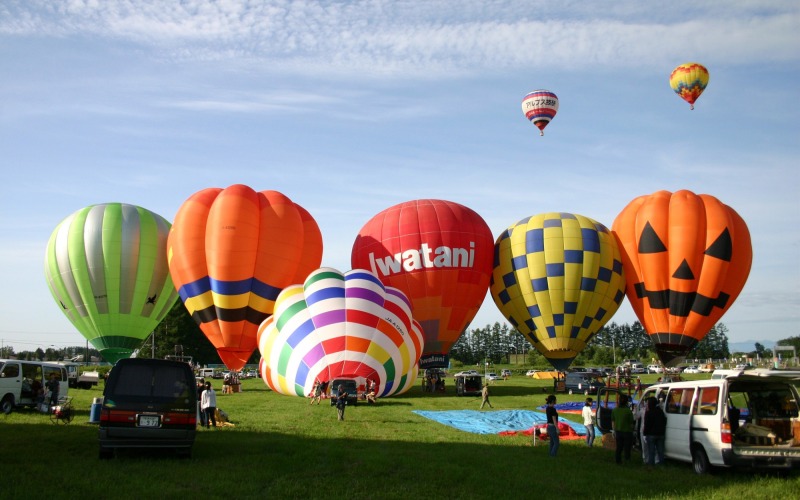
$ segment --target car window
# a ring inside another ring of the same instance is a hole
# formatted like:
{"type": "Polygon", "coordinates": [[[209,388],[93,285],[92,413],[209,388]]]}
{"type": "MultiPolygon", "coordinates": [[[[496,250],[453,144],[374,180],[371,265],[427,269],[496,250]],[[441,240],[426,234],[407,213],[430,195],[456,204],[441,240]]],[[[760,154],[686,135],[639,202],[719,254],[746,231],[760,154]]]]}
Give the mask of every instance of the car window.
{"type": "Polygon", "coordinates": [[[666,412],[673,414],[690,414],[691,403],[694,393],[694,388],[681,388],[679,389],[672,389],[669,391],[667,399],[666,412]]]}
{"type": "Polygon", "coordinates": [[[6,364],[3,369],[2,374],[3,377],[13,378],[19,376],[19,365],[14,363],[6,364]]]}
{"type": "Polygon", "coordinates": [[[115,397],[126,396],[137,397],[174,398],[188,395],[189,391],[184,370],[178,367],[142,365],[132,365],[128,364],[117,375],[113,390],[115,397]]]}
{"type": "Polygon", "coordinates": [[[704,387],[699,389],[699,397],[698,397],[694,413],[698,415],[713,415],[717,414],[718,408],[719,387],[704,387]]]}

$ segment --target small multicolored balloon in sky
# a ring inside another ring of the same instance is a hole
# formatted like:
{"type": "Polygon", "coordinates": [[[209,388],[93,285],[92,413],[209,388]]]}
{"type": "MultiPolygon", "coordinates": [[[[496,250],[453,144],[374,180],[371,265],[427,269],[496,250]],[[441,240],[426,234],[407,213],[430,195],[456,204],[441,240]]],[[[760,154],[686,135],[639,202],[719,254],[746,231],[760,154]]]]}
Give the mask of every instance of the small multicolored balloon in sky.
{"type": "Polygon", "coordinates": [[[672,72],[669,79],[670,85],[674,92],[690,104],[690,109],[694,109],[694,103],[704,91],[709,81],[709,74],[707,70],[703,65],[693,62],[678,65],[672,72]]]}
{"type": "Polygon", "coordinates": [[[539,128],[540,135],[544,135],[544,129],[556,115],[559,105],[558,97],[554,93],[547,90],[540,89],[527,94],[522,101],[522,110],[526,118],[539,128]]]}

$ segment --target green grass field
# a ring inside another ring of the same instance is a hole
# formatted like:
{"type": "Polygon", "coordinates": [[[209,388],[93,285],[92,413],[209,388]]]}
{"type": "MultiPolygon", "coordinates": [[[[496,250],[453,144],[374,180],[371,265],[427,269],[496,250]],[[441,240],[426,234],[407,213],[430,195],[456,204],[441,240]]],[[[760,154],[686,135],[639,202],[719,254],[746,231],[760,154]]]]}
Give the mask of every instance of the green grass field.
{"type": "MultiPolygon", "coordinates": [[[[309,399],[276,395],[258,379],[244,380],[242,393],[221,395],[221,381],[215,381],[219,407],[230,415],[232,426],[199,431],[191,460],[176,458],[172,453],[153,451],[120,451],[113,460],[98,460],[97,425],[88,423],[93,398],[102,396],[102,387],[90,390],[69,390],[78,411],[69,425],[53,424],[48,415],[23,410],[0,416],[0,498],[44,497],[49,498],[370,498],[497,499],[542,496],[553,498],[795,498],[800,490],[800,476],[724,469],[708,476],[696,476],[689,464],[671,462],[657,470],[646,470],[637,456],[630,465],[616,466],[612,452],[597,445],[589,450],[581,441],[562,441],[557,459],[548,458],[546,444],[533,447],[529,437],[469,434],[415,415],[412,410],[479,409],[480,398],[455,396],[451,378],[447,394],[423,394],[419,385],[404,395],[381,400],[375,405],[360,404],[347,410],[344,423],[336,420],[336,411],[324,401],[321,406],[309,406],[309,399]]],[[[491,387],[491,399],[496,409],[537,409],[553,382],[538,381],[517,375],[506,381],[496,381],[491,387]]],[[[583,396],[559,395],[559,402],[583,400],[583,396]]],[[[657,375],[645,375],[643,382],[653,382],[657,375]]],[[[579,421],[578,416],[561,415],[579,421]]]]}

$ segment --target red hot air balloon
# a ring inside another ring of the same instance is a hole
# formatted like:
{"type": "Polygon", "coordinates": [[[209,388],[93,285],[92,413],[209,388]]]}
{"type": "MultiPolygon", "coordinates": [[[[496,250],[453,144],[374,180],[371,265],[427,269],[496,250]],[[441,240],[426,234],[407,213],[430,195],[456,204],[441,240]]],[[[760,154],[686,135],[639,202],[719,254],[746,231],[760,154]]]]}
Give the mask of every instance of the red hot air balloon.
{"type": "Polygon", "coordinates": [[[281,193],[274,191],[257,192],[245,185],[234,185],[225,189],[209,188],[194,194],[179,208],[167,242],[169,266],[173,281],[187,309],[216,349],[228,369],[241,370],[256,348],[258,327],[273,311],[275,301],[280,291],[289,285],[302,282],[308,272],[320,266],[322,253],[322,239],[317,225],[309,214],[281,193]]]}
{"type": "Polygon", "coordinates": [[[634,310],[654,344],[661,361],[668,365],[676,365],[703,338],[737,298],[747,279],[752,261],[752,249],[749,231],[743,219],[732,209],[710,195],[697,195],[685,189],[674,193],[663,191],[634,199],[615,219],[613,228],[622,246],[623,266],[627,282],[626,294],[634,310]]]}
{"type": "Polygon", "coordinates": [[[425,346],[420,362],[420,368],[448,367],[449,352],[477,312],[486,295],[492,271],[494,241],[491,231],[483,219],[471,209],[454,202],[427,199],[405,202],[386,209],[366,223],[355,240],[351,256],[351,267],[372,270],[384,284],[398,289],[407,295],[412,305],[413,319],[422,324],[425,346]]]}

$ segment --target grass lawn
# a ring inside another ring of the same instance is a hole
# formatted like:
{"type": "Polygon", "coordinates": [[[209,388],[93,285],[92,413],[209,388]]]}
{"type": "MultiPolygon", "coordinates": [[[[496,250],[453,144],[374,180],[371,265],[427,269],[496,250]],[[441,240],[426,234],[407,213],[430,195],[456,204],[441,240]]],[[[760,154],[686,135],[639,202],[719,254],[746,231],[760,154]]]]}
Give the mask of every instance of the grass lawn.
{"type": "MultiPolygon", "coordinates": [[[[455,396],[451,378],[445,394],[424,394],[418,385],[406,394],[346,409],[346,421],[337,422],[335,410],[324,399],[321,406],[309,406],[308,399],[274,394],[258,379],[244,380],[242,393],[221,395],[221,381],[215,381],[219,407],[229,413],[233,426],[199,431],[191,460],[181,459],[166,451],[120,451],[113,460],[98,460],[97,425],[88,423],[93,398],[102,396],[102,388],[71,391],[78,413],[69,425],[54,425],[48,416],[23,409],[0,417],[0,470],[3,478],[0,498],[258,498],[424,498],[443,499],[548,497],[553,498],[796,498],[800,489],[800,476],[724,469],[708,476],[696,476],[689,464],[671,462],[657,470],[646,470],[637,455],[629,465],[615,465],[612,451],[599,446],[589,449],[580,441],[562,441],[557,459],[548,458],[546,444],[533,447],[529,437],[468,434],[416,415],[411,410],[479,409],[480,398],[455,396]]],[[[517,375],[506,381],[493,382],[490,398],[496,409],[537,409],[552,383],[517,375]]],[[[583,396],[562,394],[558,402],[583,400],[583,396]]],[[[641,377],[645,383],[655,382],[656,374],[641,377]]],[[[579,422],[579,416],[561,415],[579,422]]]]}

